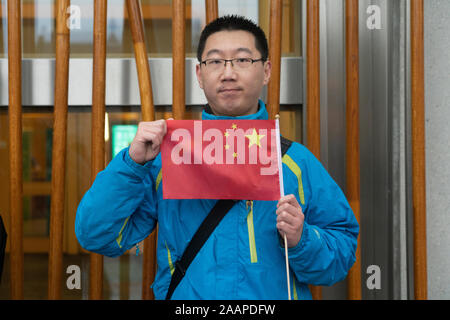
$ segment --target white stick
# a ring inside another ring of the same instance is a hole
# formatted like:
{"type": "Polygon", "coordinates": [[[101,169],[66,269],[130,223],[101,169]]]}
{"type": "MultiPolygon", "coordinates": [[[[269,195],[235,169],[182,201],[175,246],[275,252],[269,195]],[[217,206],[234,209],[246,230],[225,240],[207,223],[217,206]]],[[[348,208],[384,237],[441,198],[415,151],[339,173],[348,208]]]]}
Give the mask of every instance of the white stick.
{"type": "MultiPolygon", "coordinates": [[[[279,181],[280,189],[280,196],[283,197],[284,195],[284,189],[283,178],[282,169],[281,146],[280,136],[279,121],[279,115],[276,115],[276,121],[275,119],[276,129],[277,148],[278,162],[279,181]]],[[[285,252],[286,272],[287,278],[288,296],[288,300],[291,300],[290,285],[289,263],[288,256],[288,248],[286,235],[284,232],[284,242],[285,252]]]]}

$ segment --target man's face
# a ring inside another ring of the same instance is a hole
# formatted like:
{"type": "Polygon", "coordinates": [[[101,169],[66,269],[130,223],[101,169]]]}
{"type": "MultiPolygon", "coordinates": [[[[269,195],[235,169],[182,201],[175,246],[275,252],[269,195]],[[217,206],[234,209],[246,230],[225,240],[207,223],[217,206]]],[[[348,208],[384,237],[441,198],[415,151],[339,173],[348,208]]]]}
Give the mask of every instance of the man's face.
{"type": "MultiPolygon", "coordinates": [[[[256,113],[258,109],[258,99],[260,96],[264,85],[268,83],[270,76],[271,66],[270,61],[263,62],[260,61],[252,63],[248,68],[242,69],[232,66],[230,62],[216,70],[212,70],[204,64],[197,65],[196,72],[200,87],[204,90],[205,95],[212,110],[216,115],[239,116],[256,113]]],[[[205,44],[205,48],[202,54],[202,61],[209,59],[229,59],[242,58],[261,59],[261,53],[256,49],[255,42],[255,37],[250,32],[244,31],[220,31],[209,36],[205,44]]]]}

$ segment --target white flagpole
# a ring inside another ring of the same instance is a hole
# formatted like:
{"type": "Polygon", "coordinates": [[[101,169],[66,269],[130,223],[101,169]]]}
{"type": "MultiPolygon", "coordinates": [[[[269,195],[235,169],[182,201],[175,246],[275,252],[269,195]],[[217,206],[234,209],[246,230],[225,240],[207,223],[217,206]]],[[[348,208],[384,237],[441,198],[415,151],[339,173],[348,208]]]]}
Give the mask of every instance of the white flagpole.
{"type": "MultiPolygon", "coordinates": [[[[277,144],[278,166],[279,178],[280,192],[280,196],[283,197],[284,195],[284,191],[283,176],[282,167],[281,144],[280,136],[279,119],[280,116],[278,114],[275,116],[276,134],[277,144]]],[[[288,290],[288,300],[291,300],[290,285],[289,267],[288,252],[288,248],[286,234],[284,234],[285,259],[286,265],[287,284],[288,290]]]]}

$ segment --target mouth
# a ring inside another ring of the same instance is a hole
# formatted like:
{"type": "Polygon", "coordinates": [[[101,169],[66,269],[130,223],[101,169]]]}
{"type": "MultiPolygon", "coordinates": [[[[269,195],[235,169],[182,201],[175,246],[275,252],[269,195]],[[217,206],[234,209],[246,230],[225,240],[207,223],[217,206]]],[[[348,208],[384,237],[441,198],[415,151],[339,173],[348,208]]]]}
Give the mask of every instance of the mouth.
{"type": "Polygon", "coordinates": [[[219,88],[218,92],[221,93],[233,93],[238,92],[243,90],[240,88],[219,88]]]}

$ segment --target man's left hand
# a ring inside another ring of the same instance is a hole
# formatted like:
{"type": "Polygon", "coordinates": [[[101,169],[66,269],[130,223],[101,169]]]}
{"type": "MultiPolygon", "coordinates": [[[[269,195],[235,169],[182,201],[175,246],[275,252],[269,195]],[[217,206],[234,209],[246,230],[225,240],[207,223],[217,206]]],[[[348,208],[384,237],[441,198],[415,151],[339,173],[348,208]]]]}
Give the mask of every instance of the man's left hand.
{"type": "Polygon", "coordinates": [[[288,248],[296,246],[299,242],[302,234],[304,219],[304,215],[302,209],[294,195],[290,194],[283,197],[278,201],[276,213],[277,215],[277,229],[283,237],[285,233],[286,235],[288,248]]]}

